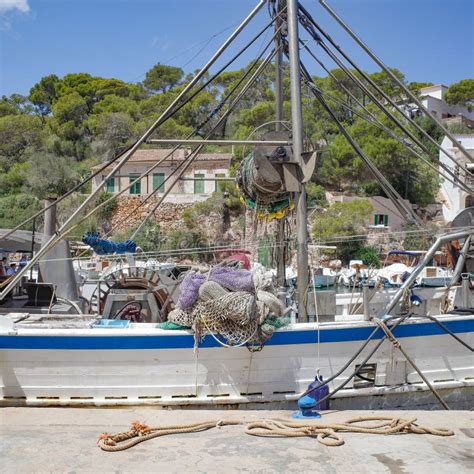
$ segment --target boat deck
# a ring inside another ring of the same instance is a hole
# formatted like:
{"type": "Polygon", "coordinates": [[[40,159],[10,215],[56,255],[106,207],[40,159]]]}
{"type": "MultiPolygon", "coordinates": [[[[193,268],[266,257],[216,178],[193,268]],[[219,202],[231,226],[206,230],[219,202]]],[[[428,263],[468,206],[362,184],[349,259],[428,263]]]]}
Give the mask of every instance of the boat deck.
{"type": "Polygon", "coordinates": [[[339,447],[327,447],[310,438],[275,439],[254,437],[244,434],[244,426],[229,426],[200,433],[161,437],[145,442],[130,450],[114,453],[103,452],[96,445],[97,436],[103,432],[114,433],[128,429],[132,421],[139,420],[151,426],[192,423],[200,421],[236,419],[288,418],[290,411],[186,410],[124,409],[2,408],[0,412],[0,450],[4,472],[97,472],[98,465],[100,472],[312,472],[338,473],[342,472],[365,473],[440,472],[458,474],[472,472],[472,439],[474,435],[472,413],[467,411],[389,411],[363,412],[359,411],[327,412],[320,421],[329,423],[345,421],[360,415],[384,415],[418,419],[418,423],[424,426],[450,428],[456,433],[451,437],[409,434],[388,436],[354,433],[343,433],[345,444],[339,447]]]}

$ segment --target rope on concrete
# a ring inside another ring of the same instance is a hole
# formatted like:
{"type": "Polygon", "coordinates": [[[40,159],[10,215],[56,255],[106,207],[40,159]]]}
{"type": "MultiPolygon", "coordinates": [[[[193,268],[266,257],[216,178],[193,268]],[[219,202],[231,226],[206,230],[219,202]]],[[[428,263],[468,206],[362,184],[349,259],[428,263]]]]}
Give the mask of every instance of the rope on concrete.
{"type": "Polygon", "coordinates": [[[202,432],[216,427],[246,424],[245,433],[253,436],[264,437],[312,437],[325,446],[340,446],[345,443],[344,438],[338,432],[346,432],[385,435],[408,433],[417,434],[429,434],[437,436],[454,436],[454,431],[444,428],[436,428],[424,427],[416,424],[416,418],[406,419],[388,416],[361,416],[342,423],[316,423],[298,422],[282,419],[266,419],[247,422],[240,420],[217,420],[190,424],[174,425],[151,428],[139,422],[133,422],[130,431],[113,434],[104,433],[100,435],[97,444],[103,451],[114,452],[126,450],[140,443],[157,437],[175,434],[202,432]]]}

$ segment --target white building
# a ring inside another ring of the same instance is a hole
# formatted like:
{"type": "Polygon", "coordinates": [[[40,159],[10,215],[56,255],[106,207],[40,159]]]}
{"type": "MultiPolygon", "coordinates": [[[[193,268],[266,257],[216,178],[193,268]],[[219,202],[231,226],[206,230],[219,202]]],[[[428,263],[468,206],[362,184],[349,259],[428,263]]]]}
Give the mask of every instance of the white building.
{"type": "MultiPolygon", "coordinates": [[[[472,111],[470,111],[465,106],[448,104],[444,98],[448,87],[444,85],[434,85],[426,87],[420,89],[420,99],[424,107],[434,116],[441,120],[449,122],[459,120],[461,117],[465,119],[463,122],[474,127],[474,107],[472,111]]],[[[409,104],[404,107],[404,109],[413,116],[423,114],[419,110],[417,104],[409,104]]]]}
{"type": "MultiPolygon", "coordinates": [[[[157,162],[170,155],[146,177],[142,179],[127,190],[124,195],[146,196],[155,191],[157,196],[161,196],[172,185],[179,173],[182,166],[190,151],[180,149],[175,151],[163,149],[142,149],[136,151],[122,167],[115,177],[108,180],[104,190],[116,194],[124,189],[141,175],[152,168],[157,162]]],[[[219,181],[220,178],[228,178],[232,155],[228,153],[201,153],[194,161],[186,171],[183,176],[172,189],[164,202],[187,203],[205,200],[214,192],[220,190],[224,181],[219,181]]],[[[112,169],[111,165],[92,180],[92,189],[96,189],[112,169]]],[[[96,165],[91,171],[96,171],[101,165],[96,165]]]]}
{"type": "MultiPolygon", "coordinates": [[[[467,207],[474,206],[474,193],[467,193],[448,181],[443,180],[440,190],[440,198],[443,204],[443,217],[448,222],[452,221],[459,212],[467,207]]],[[[474,190],[474,166],[457,147],[453,146],[453,142],[446,136],[441,143],[442,148],[445,149],[458,160],[461,165],[468,169],[467,174],[444,153],[440,150],[439,161],[450,168],[460,179],[474,190]]],[[[455,135],[456,140],[465,148],[472,157],[474,157],[474,134],[468,135],[455,135]]]]}

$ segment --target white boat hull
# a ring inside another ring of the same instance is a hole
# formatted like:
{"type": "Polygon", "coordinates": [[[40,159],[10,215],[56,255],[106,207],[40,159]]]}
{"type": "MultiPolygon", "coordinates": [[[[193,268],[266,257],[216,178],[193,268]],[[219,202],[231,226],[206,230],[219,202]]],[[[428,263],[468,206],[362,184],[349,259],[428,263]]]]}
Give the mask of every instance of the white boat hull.
{"type": "MultiPolygon", "coordinates": [[[[193,335],[184,331],[164,331],[149,325],[138,325],[130,329],[23,329],[0,333],[0,404],[44,406],[59,405],[121,405],[154,404],[168,406],[285,402],[295,400],[314,378],[318,366],[325,379],[333,374],[349,360],[374,328],[372,323],[362,321],[353,323],[322,323],[318,334],[316,323],[298,324],[275,333],[260,352],[250,352],[245,348],[226,348],[219,346],[211,336],[206,336],[197,353],[193,352],[193,335]],[[318,358],[318,336],[320,341],[318,358]]],[[[425,320],[414,320],[399,327],[394,332],[431,383],[441,389],[463,390],[473,386],[474,378],[472,353],[432,323],[425,320]]],[[[385,394],[410,394],[427,389],[416,372],[405,361],[401,354],[386,341],[369,362],[376,363],[374,387],[358,388],[352,381],[335,396],[338,406],[346,400],[385,394]]],[[[439,318],[462,339],[472,345],[474,316],[464,317],[445,316],[439,318]]],[[[376,337],[343,374],[329,385],[333,389],[350,374],[382,335],[380,329],[376,337]]]]}

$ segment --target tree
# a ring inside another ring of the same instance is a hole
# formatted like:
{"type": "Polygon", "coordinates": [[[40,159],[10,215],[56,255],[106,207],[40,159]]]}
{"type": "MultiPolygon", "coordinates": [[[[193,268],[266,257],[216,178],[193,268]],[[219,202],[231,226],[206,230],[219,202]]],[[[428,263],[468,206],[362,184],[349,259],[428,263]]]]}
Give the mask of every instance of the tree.
{"type": "Polygon", "coordinates": [[[408,84],[408,88],[413,92],[416,94],[419,94],[421,89],[427,87],[435,85],[431,82],[411,82],[408,84]]]}
{"type": "Polygon", "coordinates": [[[450,86],[447,91],[445,95],[445,99],[447,103],[461,105],[467,107],[469,111],[472,111],[474,104],[474,79],[464,79],[450,86]]]}
{"type": "Polygon", "coordinates": [[[0,171],[4,172],[8,171],[11,166],[17,163],[26,161],[29,149],[41,146],[43,139],[43,133],[41,120],[38,117],[20,114],[0,117],[0,171]]]}
{"type": "Polygon", "coordinates": [[[373,216],[374,208],[368,199],[355,199],[350,202],[341,202],[335,203],[327,209],[324,213],[318,214],[314,222],[312,230],[313,238],[319,241],[328,241],[332,243],[337,240],[338,254],[343,261],[349,261],[364,244],[365,237],[360,237],[367,235],[366,223],[373,216]]]}
{"type": "Polygon", "coordinates": [[[143,82],[144,86],[148,89],[155,92],[159,91],[164,92],[175,86],[182,80],[184,73],[182,69],[177,67],[164,65],[158,63],[149,70],[146,74],[145,80],[143,82]]]}
{"type": "Polygon", "coordinates": [[[59,82],[59,78],[53,74],[44,77],[30,89],[29,99],[36,107],[40,115],[45,116],[51,113],[53,103],[58,97],[56,86],[59,82]]]}
{"type": "Polygon", "coordinates": [[[368,246],[369,247],[362,247],[355,253],[355,257],[360,260],[362,260],[363,264],[366,265],[377,268],[380,268],[381,264],[379,252],[377,248],[368,246]]]}
{"type": "MultiPolygon", "coordinates": [[[[37,200],[34,196],[27,194],[15,194],[10,196],[0,197],[0,228],[12,228],[19,224],[42,208],[42,203],[37,200]]],[[[26,230],[32,230],[32,224],[31,222],[23,228],[26,230]]],[[[39,221],[39,217],[36,223],[38,229],[39,221]]]]}
{"type": "Polygon", "coordinates": [[[308,206],[317,206],[326,207],[327,205],[326,195],[324,187],[313,182],[307,182],[306,187],[308,206]]]}
{"type": "Polygon", "coordinates": [[[73,158],[63,156],[59,156],[42,151],[33,154],[29,161],[30,167],[36,171],[33,173],[29,173],[27,177],[27,185],[30,191],[36,196],[41,199],[59,197],[65,193],[78,183],[78,177],[74,170],[74,162],[73,158]]]}

